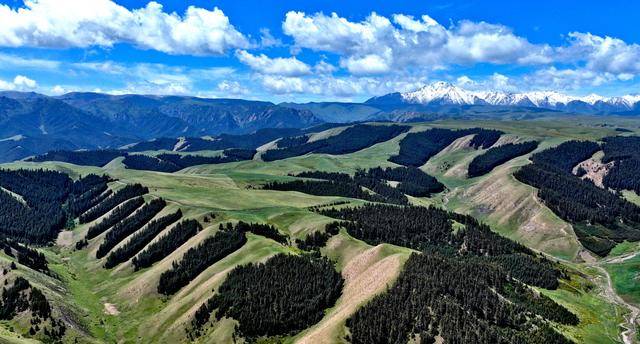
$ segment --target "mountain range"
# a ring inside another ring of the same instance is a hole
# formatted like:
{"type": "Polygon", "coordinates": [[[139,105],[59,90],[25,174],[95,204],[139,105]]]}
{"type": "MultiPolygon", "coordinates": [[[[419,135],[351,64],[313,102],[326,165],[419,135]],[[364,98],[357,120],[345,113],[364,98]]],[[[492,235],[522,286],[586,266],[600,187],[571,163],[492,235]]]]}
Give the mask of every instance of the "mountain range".
{"type": "Polygon", "coordinates": [[[161,138],[217,136],[221,134],[248,134],[264,128],[306,128],[321,123],[344,123],[362,121],[386,121],[405,122],[426,121],[447,118],[523,119],[568,113],[599,115],[640,115],[640,95],[629,95],[617,97],[605,97],[594,95],[583,97],[569,96],[558,92],[542,91],[515,93],[496,91],[471,91],[446,82],[435,82],[412,92],[394,93],[372,98],[362,103],[324,102],[275,104],[270,102],[235,99],[212,99],[182,96],[112,95],[96,93],[70,93],[55,97],[35,93],[15,92],[0,92],[0,162],[15,160],[57,149],[71,150],[121,147],[127,144],[161,138]]]}
{"type": "Polygon", "coordinates": [[[455,105],[462,106],[467,105],[508,106],[538,108],[563,111],[567,112],[600,114],[621,113],[633,111],[640,111],[640,94],[614,97],[605,97],[594,94],[582,97],[571,96],[555,91],[510,92],[498,91],[471,91],[446,82],[439,81],[425,86],[415,91],[403,93],[393,93],[367,100],[365,104],[374,106],[395,104],[396,105],[408,104],[431,105],[455,105]]]}
{"type": "Polygon", "coordinates": [[[94,93],[70,93],[56,98],[34,93],[0,92],[0,162],[14,160],[56,149],[74,150],[81,149],[112,148],[160,137],[204,136],[217,135],[222,133],[237,134],[250,133],[263,128],[300,128],[307,127],[323,122],[308,110],[285,107],[268,102],[228,99],[208,99],[192,97],[127,95],[117,96],[94,93]]]}

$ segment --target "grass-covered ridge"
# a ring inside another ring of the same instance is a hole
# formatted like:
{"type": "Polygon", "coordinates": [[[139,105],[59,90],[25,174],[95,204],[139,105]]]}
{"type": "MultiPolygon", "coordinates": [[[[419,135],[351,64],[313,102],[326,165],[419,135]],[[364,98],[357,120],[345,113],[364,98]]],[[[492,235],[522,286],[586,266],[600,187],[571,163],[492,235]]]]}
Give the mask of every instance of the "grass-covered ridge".
{"type": "MultiPolygon", "coordinates": [[[[399,143],[406,133],[356,152],[340,155],[312,154],[270,162],[255,160],[189,167],[173,174],[126,169],[117,159],[103,168],[80,166],[57,162],[24,162],[2,165],[7,168],[48,168],[68,173],[73,178],[90,173],[106,173],[117,181],[109,182],[109,189],[115,191],[138,182],[149,189],[144,202],[157,198],[163,198],[167,204],[156,219],[182,210],[182,220],[196,220],[202,227],[153,263],[137,270],[130,259],[110,269],[104,269],[105,259],[96,260],[95,253],[105,237],[105,232],[87,241],[87,248],[76,250],[75,243],[85,238],[88,229],[109,215],[62,232],[55,246],[39,249],[47,256],[50,270],[58,276],[59,281],[20,265],[16,273],[23,274],[50,299],[55,313],[64,310],[80,331],[69,330],[68,343],[77,337],[82,341],[92,337],[97,342],[136,342],[142,338],[151,343],[184,342],[197,310],[218,291],[229,273],[239,266],[264,263],[279,253],[301,255],[301,251],[294,243],[324,229],[332,220],[308,207],[341,203],[335,207],[357,206],[364,201],[336,196],[315,196],[298,192],[262,190],[260,186],[273,181],[284,182],[294,180],[288,175],[311,171],[340,172],[354,176],[358,170],[379,167],[399,167],[387,159],[399,152],[399,143]],[[161,275],[184,257],[185,253],[219,232],[219,224],[240,222],[271,224],[290,239],[290,244],[283,244],[259,235],[246,233],[247,242],[237,250],[208,266],[169,298],[158,294],[157,288],[161,275]]],[[[430,197],[408,197],[411,204],[430,204],[478,217],[500,233],[527,246],[564,259],[575,260],[581,248],[570,225],[556,216],[537,199],[534,189],[515,180],[512,173],[528,162],[529,155],[520,156],[477,178],[467,179],[466,169],[472,157],[485,151],[462,144],[452,144],[420,167],[445,185],[446,190],[430,197]]],[[[299,332],[279,338],[285,342],[341,342],[350,335],[346,321],[367,303],[395,283],[413,250],[395,245],[360,241],[344,229],[330,237],[318,251],[331,261],[344,280],[343,292],[318,322],[299,332]]],[[[602,297],[601,290],[606,281],[600,273],[577,262],[568,279],[560,279],[558,290],[539,290],[580,318],[579,326],[554,324],[553,328],[578,343],[619,342],[623,309],[602,297]]],[[[614,128],[599,126],[595,119],[585,118],[578,121],[534,122],[444,122],[411,124],[411,132],[422,131],[432,127],[469,128],[480,126],[503,131],[502,142],[540,141],[538,151],[572,139],[600,138],[612,135],[614,128]]],[[[238,322],[230,318],[211,319],[203,328],[198,340],[232,344],[234,329],[238,322]]],[[[16,338],[25,332],[16,323],[2,325],[3,331],[16,338]]],[[[175,223],[164,229],[139,252],[144,252],[175,228],[175,223]]],[[[114,250],[126,245],[134,236],[128,236],[114,250]]],[[[3,266],[15,259],[2,256],[3,266]]]]}

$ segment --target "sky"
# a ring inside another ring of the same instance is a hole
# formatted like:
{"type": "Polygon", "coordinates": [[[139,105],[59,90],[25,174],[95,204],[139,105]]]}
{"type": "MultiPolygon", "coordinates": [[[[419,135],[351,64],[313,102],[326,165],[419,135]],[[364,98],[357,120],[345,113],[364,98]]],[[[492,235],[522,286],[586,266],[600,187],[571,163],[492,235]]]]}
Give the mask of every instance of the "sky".
{"type": "Polygon", "coordinates": [[[76,91],[121,94],[127,93],[256,99],[278,102],[339,101],[358,102],[387,93],[411,91],[434,81],[447,81],[467,89],[517,92],[547,90],[576,95],[598,94],[608,96],[640,93],[640,1],[629,0],[589,1],[472,1],[294,0],[147,1],[143,0],[0,0],[0,90],[30,91],[53,95],[76,91]]]}

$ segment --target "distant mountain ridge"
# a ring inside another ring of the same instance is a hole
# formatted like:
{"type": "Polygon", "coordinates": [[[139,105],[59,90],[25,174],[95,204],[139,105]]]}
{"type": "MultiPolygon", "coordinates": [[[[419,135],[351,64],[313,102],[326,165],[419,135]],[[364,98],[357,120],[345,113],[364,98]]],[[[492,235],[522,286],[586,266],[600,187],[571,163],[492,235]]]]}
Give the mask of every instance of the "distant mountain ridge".
{"type": "Polygon", "coordinates": [[[372,121],[414,122],[456,118],[463,119],[525,119],[566,114],[611,115],[640,115],[640,95],[629,95],[617,97],[604,97],[596,95],[576,97],[550,91],[542,91],[514,93],[498,91],[473,91],[445,82],[434,82],[415,91],[402,93],[398,92],[372,98],[362,103],[324,102],[275,104],[270,102],[235,99],[210,99],[187,96],[113,95],[85,92],[79,92],[53,97],[31,92],[0,92],[0,162],[14,160],[55,150],[101,149],[118,147],[157,138],[166,138],[216,136],[222,134],[246,134],[267,128],[306,128],[322,123],[344,123],[372,121]]]}
{"type": "Polygon", "coordinates": [[[446,82],[438,81],[425,86],[415,91],[402,93],[393,93],[367,100],[364,104],[374,106],[381,105],[385,106],[407,104],[432,105],[456,105],[461,106],[468,105],[509,106],[541,108],[568,112],[601,114],[618,113],[640,110],[640,94],[615,97],[605,97],[594,94],[583,97],[570,96],[556,91],[510,92],[498,91],[471,91],[446,82]]]}
{"type": "Polygon", "coordinates": [[[250,133],[263,128],[303,128],[324,122],[307,110],[286,107],[267,102],[232,99],[211,99],[191,97],[131,95],[118,96],[96,93],[70,93],[55,98],[35,93],[11,92],[0,92],[0,161],[9,161],[58,149],[68,150],[106,148],[116,148],[123,145],[161,137],[197,137],[210,135],[250,133]]]}

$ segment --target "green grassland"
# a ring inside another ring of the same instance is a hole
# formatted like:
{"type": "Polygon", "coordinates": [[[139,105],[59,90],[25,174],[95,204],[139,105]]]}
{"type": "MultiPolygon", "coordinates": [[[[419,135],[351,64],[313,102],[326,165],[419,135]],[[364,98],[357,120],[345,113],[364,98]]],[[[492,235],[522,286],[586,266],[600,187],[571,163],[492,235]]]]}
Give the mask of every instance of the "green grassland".
{"type": "MultiPolygon", "coordinates": [[[[3,168],[46,168],[62,171],[76,177],[90,173],[106,173],[119,180],[110,187],[120,187],[126,183],[142,183],[151,190],[146,198],[161,197],[169,202],[162,214],[180,208],[186,218],[200,219],[213,213],[216,217],[206,228],[165,259],[149,268],[134,272],[129,262],[110,270],[102,268],[105,259],[97,260],[94,254],[103,236],[92,239],[87,249],[76,251],[73,247],[84,235],[91,224],[79,225],[71,231],[61,233],[57,245],[43,249],[58,280],[24,269],[17,270],[43,291],[75,326],[65,340],[72,342],[177,343],[186,341],[185,331],[196,309],[211,296],[229,271],[237,265],[263,261],[278,253],[298,254],[298,250],[255,235],[249,235],[248,242],[243,248],[211,266],[187,286],[170,298],[159,295],[156,288],[160,274],[192,247],[214,233],[219,223],[230,221],[269,222],[294,239],[301,239],[311,232],[322,229],[330,219],[310,211],[307,207],[345,200],[358,205],[363,201],[334,197],[319,197],[301,193],[260,190],[264,182],[291,179],[288,174],[311,170],[352,173],[361,168],[396,165],[386,160],[398,152],[401,136],[351,154],[337,156],[314,154],[270,162],[256,160],[190,167],[174,174],[125,169],[120,157],[103,168],[84,167],[58,162],[36,163],[20,162],[2,165],[3,168]],[[105,303],[111,307],[109,315],[105,303]]],[[[550,255],[567,260],[575,259],[581,247],[569,225],[557,217],[536,199],[535,190],[516,181],[510,174],[528,161],[526,156],[515,159],[484,176],[470,179],[466,178],[466,168],[472,157],[483,152],[462,146],[435,157],[422,168],[435,176],[447,186],[446,191],[431,198],[410,198],[416,204],[432,204],[479,217],[500,233],[550,255]]],[[[346,280],[343,295],[320,323],[291,338],[281,338],[285,342],[316,343],[342,342],[346,331],[344,322],[357,308],[392,284],[412,251],[391,245],[371,246],[350,236],[343,231],[328,242],[322,253],[333,261],[346,280]]],[[[559,328],[576,341],[589,343],[618,342],[623,311],[600,296],[599,284],[602,277],[598,271],[574,264],[570,282],[564,282],[558,291],[542,291],[578,314],[582,321],[579,327],[559,328]]],[[[603,127],[597,118],[582,117],[577,120],[561,119],[554,121],[449,121],[414,124],[411,131],[425,130],[431,127],[461,128],[479,126],[502,130],[515,139],[536,139],[542,141],[539,150],[572,139],[594,139],[617,134],[612,126],[603,127]]],[[[235,322],[230,318],[208,325],[200,342],[231,343],[235,322]]],[[[610,269],[616,288],[624,295],[640,295],[631,283],[635,277],[616,270],[610,269]]],[[[19,344],[25,340],[9,330],[21,324],[11,322],[0,325],[0,344],[6,339],[19,344]]],[[[614,118],[615,125],[638,129],[638,122],[614,118]]],[[[617,249],[621,254],[638,248],[630,246],[617,249]]],[[[10,258],[0,255],[0,263],[7,264],[10,258]]],[[[624,265],[625,272],[638,268],[624,265]]]]}
{"type": "Polygon", "coordinates": [[[640,256],[634,256],[629,259],[626,259],[620,262],[612,263],[607,264],[604,266],[611,276],[614,287],[620,296],[628,302],[638,305],[640,305],[640,256]]]}

